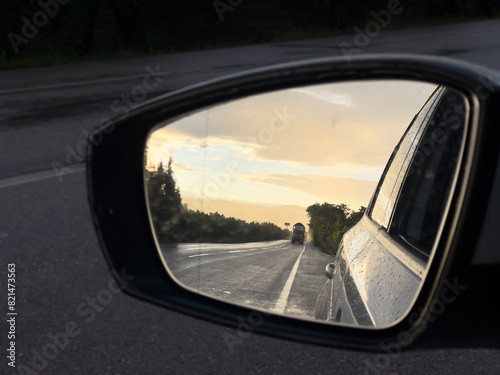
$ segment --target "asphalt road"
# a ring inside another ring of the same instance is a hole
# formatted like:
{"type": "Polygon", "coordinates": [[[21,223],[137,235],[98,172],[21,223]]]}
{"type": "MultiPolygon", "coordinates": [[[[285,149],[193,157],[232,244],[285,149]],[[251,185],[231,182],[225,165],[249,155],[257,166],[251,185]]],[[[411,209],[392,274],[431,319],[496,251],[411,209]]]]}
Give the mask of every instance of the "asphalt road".
{"type": "Polygon", "coordinates": [[[327,279],[324,274],[325,266],[333,261],[332,257],[321,252],[311,243],[292,244],[287,240],[269,242],[258,242],[239,244],[183,244],[162,246],[162,254],[170,271],[176,279],[186,286],[198,291],[225,301],[246,305],[260,310],[285,314],[303,318],[314,319],[314,315],[316,300],[327,279]]]}
{"type": "MultiPolygon", "coordinates": [[[[314,346],[251,334],[230,348],[224,337],[237,331],[146,304],[117,292],[100,251],[90,217],[84,174],[81,167],[67,169],[68,165],[79,166],[84,155],[80,152],[88,131],[94,128],[104,119],[126,112],[128,108],[143,101],[136,88],[143,86],[145,77],[149,74],[148,87],[157,86],[147,91],[148,98],[197,82],[250,68],[299,59],[326,56],[342,56],[340,42],[354,44],[355,35],[342,37],[158,56],[105,62],[0,72],[0,278],[4,287],[7,283],[7,264],[16,263],[16,370],[6,366],[8,324],[4,320],[0,329],[1,373],[86,374],[282,374],[366,373],[377,374],[491,374],[500,373],[500,351],[476,348],[456,350],[414,350],[391,356],[388,362],[381,362],[377,354],[314,346]]],[[[363,54],[377,52],[401,52],[441,55],[477,62],[495,68],[500,68],[500,20],[382,33],[358,51],[363,54]]],[[[1,301],[7,301],[7,288],[3,287],[0,296],[1,301]]]]}

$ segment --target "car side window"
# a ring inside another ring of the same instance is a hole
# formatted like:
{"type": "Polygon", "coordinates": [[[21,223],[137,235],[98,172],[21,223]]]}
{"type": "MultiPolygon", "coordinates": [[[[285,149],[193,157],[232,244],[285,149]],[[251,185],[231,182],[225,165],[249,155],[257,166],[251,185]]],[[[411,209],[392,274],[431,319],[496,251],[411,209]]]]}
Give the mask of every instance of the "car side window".
{"type": "Polygon", "coordinates": [[[450,89],[438,88],[419,112],[396,148],[377,191],[369,215],[372,219],[387,230],[391,236],[397,237],[425,256],[430,254],[441,222],[452,185],[459,157],[465,122],[465,101],[460,94],[450,89]]]}
{"type": "Polygon", "coordinates": [[[388,229],[391,218],[395,208],[397,198],[402,184],[410,165],[411,159],[417,148],[425,126],[429,122],[435,107],[441,89],[437,89],[415,117],[400,142],[396,147],[377,190],[373,201],[372,208],[369,213],[370,217],[381,226],[388,229]]]}
{"type": "Polygon", "coordinates": [[[396,235],[414,248],[426,255],[430,254],[440,225],[452,186],[459,158],[465,126],[465,103],[463,97],[453,90],[447,89],[442,96],[436,109],[421,138],[417,152],[413,156],[411,166],[407,173],[390,227],[389,232],[396,235]]]}

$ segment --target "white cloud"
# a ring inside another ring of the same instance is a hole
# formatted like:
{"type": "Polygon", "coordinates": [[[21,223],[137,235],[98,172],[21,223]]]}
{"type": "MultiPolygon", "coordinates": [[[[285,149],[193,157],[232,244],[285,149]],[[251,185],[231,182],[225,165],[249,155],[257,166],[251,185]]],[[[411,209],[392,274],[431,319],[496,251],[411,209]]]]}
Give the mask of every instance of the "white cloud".
{"type": "Polygon", "coordinates": [[[315,87],[310,87],[293,89],[290,91],[304,94],[324,101],[332,104],[336,104],[350,107],[354,105],[353,99],[350,95],[346,94],[340,94],[326,89],[322,86],[313,86],[315,87]]]}

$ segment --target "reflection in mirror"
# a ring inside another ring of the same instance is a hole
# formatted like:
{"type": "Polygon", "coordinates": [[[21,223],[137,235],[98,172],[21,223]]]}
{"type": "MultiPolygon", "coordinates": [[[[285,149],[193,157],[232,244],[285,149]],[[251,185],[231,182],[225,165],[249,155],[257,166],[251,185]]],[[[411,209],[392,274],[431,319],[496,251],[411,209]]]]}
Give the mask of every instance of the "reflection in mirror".
{"type": "Polygon", "coordinates": [[[385,327],[403,317],[410,307],[425,276],[447,207],[461,153],[466,117],[466,102],[461,94],[451,89],[422,82],[388,80],[350,82],[301,87],[252,96],[208,108],[161,126],[151,134],[147,144],[145,174],[149,208],[160,252],[171,274],[184,286],[218,299],[276,313],[340,324],[385,327]]]}

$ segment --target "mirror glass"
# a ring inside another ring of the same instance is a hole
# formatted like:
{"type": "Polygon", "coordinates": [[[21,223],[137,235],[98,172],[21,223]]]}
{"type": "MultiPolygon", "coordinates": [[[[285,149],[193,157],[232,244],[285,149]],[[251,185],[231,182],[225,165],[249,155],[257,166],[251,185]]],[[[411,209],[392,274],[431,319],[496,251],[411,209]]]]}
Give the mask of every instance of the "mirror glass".
{"type": "Polygon", "coordinates": [[[150,214],[161,255],[168,270],[180,284],[197,292],[229,302],[265,311],[338,324],[385,327],[403,317],[410,307],[426,274],[454,184],[461,156],[468,104],[462,94],[452,89],[425,82],[394,80],[371,81],[354,81],[292,88],[239,99],[200,110],[160,126],[150,135],[145,152],[145,180],[150,214]]]}

